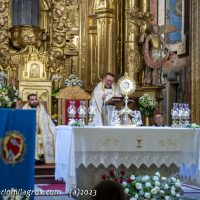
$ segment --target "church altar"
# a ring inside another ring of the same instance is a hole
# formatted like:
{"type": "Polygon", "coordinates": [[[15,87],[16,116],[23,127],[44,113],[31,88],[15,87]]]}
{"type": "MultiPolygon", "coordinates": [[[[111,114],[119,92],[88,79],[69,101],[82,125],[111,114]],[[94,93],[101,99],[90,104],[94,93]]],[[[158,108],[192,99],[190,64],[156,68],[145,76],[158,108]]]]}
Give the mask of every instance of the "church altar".
{"type": "MultiPolygon", "coordinates": [[[[107,126],[101,127],[86,127],[82,128],[78,127],[75,128],[67,126],[57,126],[56,151],[56,159],[55,178],[59,180],[63,179],[66,184],[66,191],[77,185],[77,179],[80,182],[79,172],[78,171],[80,166],[82,165],[86,168],[92,165],[96,168],[102,165],[106,168],[111,165],[117,168],[121,165],[128,168],[133,164],[138,168],[144,164],[145,166],[149,167],[154,164],[158,167],[164,165],[168,167],[173,164],[179,168],[180,175],[193,179],[198,179],[199,143],[199,130],[197,129],[176,128],[164,127],[120,127],[122,126],[116,127],[107,126]]],[[[85,177],[85,179],[89,179],[92,177],[85,177]]],[[[102,179],[99,176],[99,181],[102,179]]]]}

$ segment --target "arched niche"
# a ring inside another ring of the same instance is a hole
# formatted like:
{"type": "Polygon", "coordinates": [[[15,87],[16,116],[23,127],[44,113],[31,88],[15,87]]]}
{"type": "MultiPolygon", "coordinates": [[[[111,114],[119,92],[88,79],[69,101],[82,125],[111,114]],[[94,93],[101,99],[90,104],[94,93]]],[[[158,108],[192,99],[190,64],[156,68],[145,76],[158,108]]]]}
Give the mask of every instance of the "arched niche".
{"type": "Polygon", "coordinates": [[[46,1],[48,0],[12,0],[12,8],[11,19],[12,17],[11,27],[18,26],[22,26],[27,25],[31,26],[40,27],[41,29],[45,29],[46,32],[48,27],[48,12],[50,9],[50,4],[46,1]]]}
{"type": "Polygon", "coordinates": [[[29,25],[38,27],[39,26],[39,22],[40,4],[40,0],[12,0],[12,27],[16,26],[29,25]]]}

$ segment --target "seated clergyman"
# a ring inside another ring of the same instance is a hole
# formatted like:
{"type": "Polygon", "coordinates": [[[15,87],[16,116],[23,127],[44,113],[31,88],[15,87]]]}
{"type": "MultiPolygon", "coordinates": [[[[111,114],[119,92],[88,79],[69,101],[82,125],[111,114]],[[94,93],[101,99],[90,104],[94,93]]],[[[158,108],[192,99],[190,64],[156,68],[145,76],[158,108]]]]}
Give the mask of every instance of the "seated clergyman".
{"type": "Polygon", "coordinates": [[[164,119],[163,115],[161,113],[157,113],[156,115],[155,113],[154,120],[155,124],[153,125],[160,127],[161,127],[165,126],[164,119]]]}
{"type": "Polygon", "coordinates": [[[35,155],[36,163],[40,164],[38,162],[39,160],[41,164],[42,163],[44,162],[47,163],[54,163],[55,161],[55,139],[56,129],[54,124],[48,114],[47,114],[45,109],[43,105],[39,102],[36,94],[29,94],[27,103],[24,105],[23,109],[36,109],[36,126],[37,124],[36,130],[36,134],[35,151],[35,155]]]}

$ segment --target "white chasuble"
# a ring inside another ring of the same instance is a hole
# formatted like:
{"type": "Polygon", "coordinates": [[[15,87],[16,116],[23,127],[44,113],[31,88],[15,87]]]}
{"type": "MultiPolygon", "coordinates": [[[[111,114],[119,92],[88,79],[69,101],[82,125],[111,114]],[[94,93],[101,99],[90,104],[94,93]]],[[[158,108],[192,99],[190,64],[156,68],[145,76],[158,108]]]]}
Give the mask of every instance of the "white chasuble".
{"type": "MultiPolygon", "coordinates": [[[[44,155],[45,161],[45,163],[55,163],[55,142],[56,132],[56,128],[53,122],[47,113],[43,105],[41,104],[40,103],[37,107],[36,112],[37,120],[36,134],[35,151],[35,159],[39,160],[39,156],[42,155],[44,155]]],[[[24,109],[33,109],[26,103],[23,108],[24,109]]]]}
{"type": "Polygon", "coordinates": [[[116,84],[114,84],[113,83],[112,88],[105,88],[103,81],[99,83],[97,83],[99,84],[95,87],[91,97],[91,102],[96,108],[96,112],[94,118],[94,122],[95,126],[102,126],[105,124],[103,123],[105,116],[106,118],[105,113],[106,108],[105,107],[105,103],[113,97],[117,97],[121,96],[120,91],[116,84]],[[105,93],[106,95],[106,97],[104,101],[103,101],[102,97],[105,93]]]}

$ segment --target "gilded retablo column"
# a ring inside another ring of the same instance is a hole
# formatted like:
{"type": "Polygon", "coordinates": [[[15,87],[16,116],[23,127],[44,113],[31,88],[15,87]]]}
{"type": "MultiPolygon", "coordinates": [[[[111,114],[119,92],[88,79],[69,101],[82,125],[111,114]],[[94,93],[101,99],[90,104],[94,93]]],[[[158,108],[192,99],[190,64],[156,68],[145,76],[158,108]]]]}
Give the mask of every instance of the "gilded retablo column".
{"type": "Polygon", "coordinates": [[[139,1],[137,0],[129,0],[125,1],[125,34],[124,49],[125,71],[128,72],[129,76],[130,76],[134,78],[137,83],[138,81],[138,73],[140,70],[142,66],[141,65],[141,55],[139,49],[140,28],[140,20],[142,15],[140,11],[139,10],[139,1]]]}
{"type": "Polygon", "coordinates": [[[116,18],[115,20],[116,14],[116,1],[114,0],[95,0],[94,7],[94,12],[97,16],[97,68],[97,72],[99,76],[99,78],[102,78],[103,74],[107,72],[111,72],[115,73],[116,52],[116,18]]]}
{"type": "Polygon", "coordinates": [[[142,34],[146,32],[150,25],[152,20],[153,20],[153,16],[154,15],[150,14],[150,0],[140,0],[139,3],[139,8],[142,14],[141,23],[140,29],[140,33],[142,34]]]}

